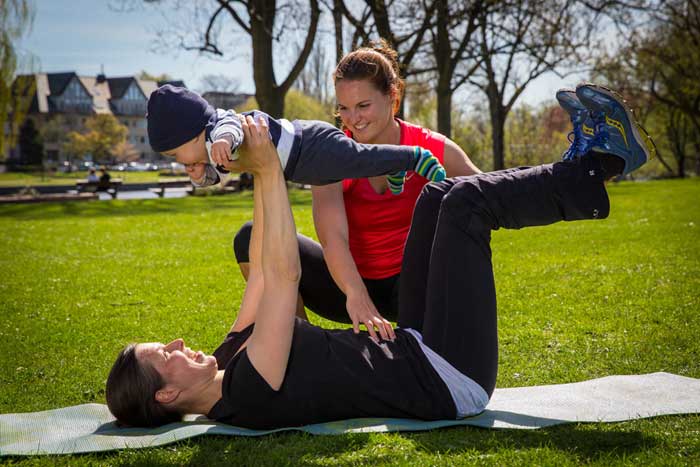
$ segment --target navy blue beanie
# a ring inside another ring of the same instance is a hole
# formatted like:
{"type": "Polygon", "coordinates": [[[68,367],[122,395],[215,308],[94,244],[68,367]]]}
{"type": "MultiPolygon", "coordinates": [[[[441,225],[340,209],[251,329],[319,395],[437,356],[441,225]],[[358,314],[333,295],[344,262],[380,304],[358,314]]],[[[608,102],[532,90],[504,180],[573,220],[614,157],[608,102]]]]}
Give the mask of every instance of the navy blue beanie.
{"type": "Polygon", "coordinates": [[[204,99],[196,93],[185,88],[166,84],[153,91],[149,98],[147,110],[147,119],[149,142],[154,151],[161,152],[173,149],[191,140],[203,131],[211,116],[215,113],[215,109],[204,99]]]}

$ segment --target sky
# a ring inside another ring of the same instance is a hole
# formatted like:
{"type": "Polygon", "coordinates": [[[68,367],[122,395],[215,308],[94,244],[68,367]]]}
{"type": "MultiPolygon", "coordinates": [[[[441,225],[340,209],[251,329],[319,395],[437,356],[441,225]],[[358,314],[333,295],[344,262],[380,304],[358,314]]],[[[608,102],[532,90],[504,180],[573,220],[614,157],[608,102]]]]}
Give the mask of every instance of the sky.
{"type": "MultiPolygon", "coordinates": [[[[48,72],[76,71],[79,75],[89,76],[98,74],[103,66],[107,77],[138,75],[143,69],[154,75],[166,73],[174,78],[183,80],[188,87],[197,90],[202,76],[210,74],[231,76],[239,81],[241,92],[253,93],[252,65],[249,50],[249,42],[245,43],[247,52],[233,60],[218,60],[193,52],[181,50],[174,46],[170,52],[156,52],[152,50],[156,29],[163,21],[159,14],[151,8],[138,8],[131,11],[121,12],[110,9],[110,0],[35,0],[36,14],[32,29],[18,45],[18,51],[33,54],[35,63],[33,71],[48,72]]],[[[541,77],[530,85],[521,98],[521,102],[536,105],[545,100],[553,100],[555,91],[561,87],[573,87],[580,78],[560,79],[552,74],[541,77]]],[[[118,4],[120,0],[111,0],[112,5],[118,4]]]]}

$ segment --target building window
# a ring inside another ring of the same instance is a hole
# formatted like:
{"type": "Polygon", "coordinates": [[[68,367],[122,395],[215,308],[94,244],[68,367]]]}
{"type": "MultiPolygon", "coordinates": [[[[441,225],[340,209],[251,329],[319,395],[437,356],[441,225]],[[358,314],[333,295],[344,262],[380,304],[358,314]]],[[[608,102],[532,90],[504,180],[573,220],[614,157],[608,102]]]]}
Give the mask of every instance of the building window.
{"type": "Polygon", "coordinates": [[[142,95],[135,85],[135,84],[132,83],[127,90],[127,91],[124,96],[123,99],[129,101],[139,101],[144,100],[143,96],[142,95]]]}
{"type": "Polygon", "coordinates": [[[86,93],[76,78],[73,78],[67,86],[63,93],[61,95],[59,101],[59,107],[72,107],[87,111],[92,104],[92,97],[86,93]]]}

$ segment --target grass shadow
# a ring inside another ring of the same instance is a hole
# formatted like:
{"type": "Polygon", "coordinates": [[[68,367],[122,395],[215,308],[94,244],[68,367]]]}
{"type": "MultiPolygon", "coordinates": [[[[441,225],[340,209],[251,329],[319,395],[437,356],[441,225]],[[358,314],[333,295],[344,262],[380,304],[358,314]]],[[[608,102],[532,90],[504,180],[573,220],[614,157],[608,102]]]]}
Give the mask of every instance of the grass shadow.
{"type": "Polygon", "coordinates": [[[446,428],[443,436],[436,438],[429,432],[403,434],[421,446],[420,450],[429,453],[451,453],[463,451],[475,451],[482,455],[495,455],[507,450],[515,451],[532,450],[547,448],[556,450],[574,457],[580,462],[588,463],[607,457],[611,454],[625,458],[633,454],[658,447],[662,441],[639,430],[632,430],[618,423],[610,425],[584,423],[560,425],[535,430],[501,429],[494,430],[478,427],[456,427],[446,428]]]}
{"type": "MultiPolygon", "coordinates": [[[[211,466],[248,465],[306,465],[393,464],[410,465],[423,459],[442,459],[443,463],[466,461],[462,456],[482,459],[501,456],[508,452],[522,454],[530,452],[542,459],[557,451],[577,463],[592,463],[614,459],[631,459],[635,454],[663,449],[667,445],[664,439],[643,432],[643,428],[632,422],[598,424],[594,423],[570,424],[532,430],[504,429],[491,429],[469,426],[459,426],[421,432],[366,433],[326,436],[291,431],[253,437],[218,435],[197,436],[160,447],[79,454],[68,456],[40,456],[56,465],[92,465],[93,461],[114,465],[168,466],[175,465],[211,466]],[[396,457],[398,451],[402,451],[404,462],[396,457]]],[[[4,460],[22,463],[33,458],[8,455],[4,460]]],[[[672,423],[678,416],[656,417],[661,424],[672,423]]]]}
{"type": "MultiPolygon", "coordinates": [[[[48,220],[81,217],[122,217],[177,214],[198,214],[204,211],[239,210],[251,210],[253,203],[252,191],[238,194],[215,196],[134,200],[86,201],[77,202],[17,204],[0,205],[0,218],[10,218],[16,220],[48,220]]],[[[311,199],[310,192],[291,190],[289,194],[290,203],[296,207],[311,205],[311,199]]]]}

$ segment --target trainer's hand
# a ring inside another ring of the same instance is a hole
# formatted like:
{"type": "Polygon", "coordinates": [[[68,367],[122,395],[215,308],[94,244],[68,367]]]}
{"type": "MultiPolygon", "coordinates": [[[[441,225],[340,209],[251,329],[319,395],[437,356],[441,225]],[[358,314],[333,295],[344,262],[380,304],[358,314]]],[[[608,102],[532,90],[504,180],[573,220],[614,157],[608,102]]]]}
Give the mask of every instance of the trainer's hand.
{"type": "Polygon", "coordinates": [[[359,329],[360,324],[364,324],[373,340],[378,341],[377,331],[383,340],[392,340],[396,337],[392,324],[381,316],[366,291],[358,291],[356,292],[350,292],[347,296],[346,307],[353,324],[353,329],[355,333],[359,333],[359,329]]]}
{"type": "Polygon", "coordinates": [[[212,160],[216,165],[220,165],[226,167],[231,161],[231,142],[225,138],[221,138],[213,142],[211,148],[211,156],[212,160]]]}

